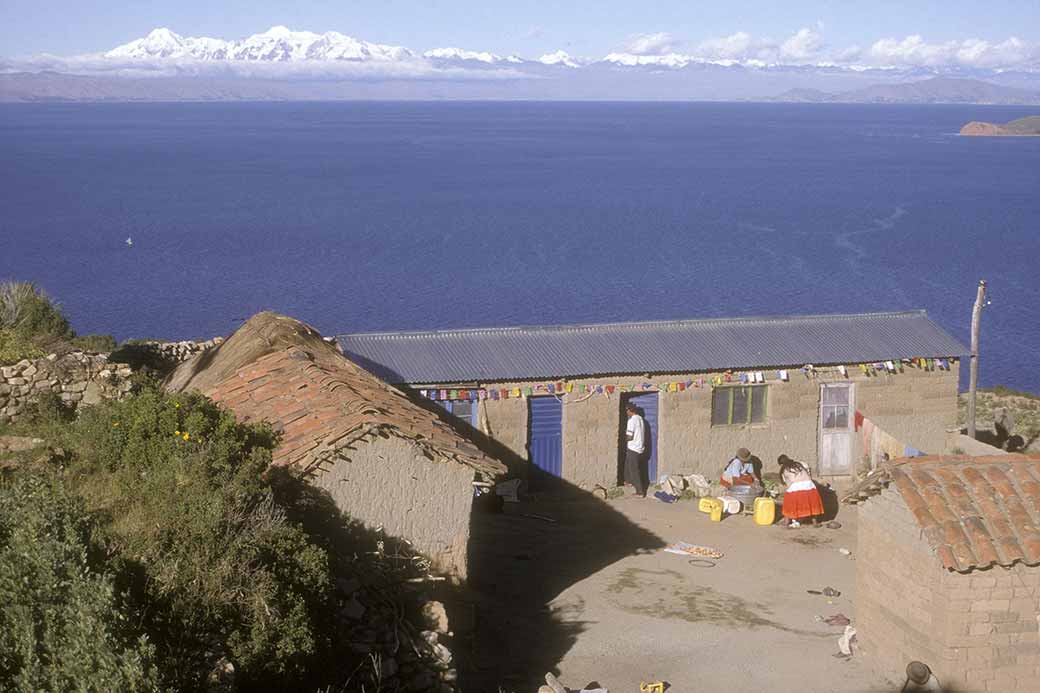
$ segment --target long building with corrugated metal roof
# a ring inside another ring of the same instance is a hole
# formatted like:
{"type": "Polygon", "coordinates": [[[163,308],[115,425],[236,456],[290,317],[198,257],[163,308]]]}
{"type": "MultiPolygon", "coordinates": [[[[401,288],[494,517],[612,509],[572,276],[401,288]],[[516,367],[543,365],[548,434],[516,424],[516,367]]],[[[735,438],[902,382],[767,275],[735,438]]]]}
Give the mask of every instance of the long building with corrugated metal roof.
{"type": "Polygon", "coordinates": [[[869,444],[856,428],[857,413],[910,451],[944,452],[947,431],[956,425],[959,358],[969,351],[920,310],[903,312],[515,327],[339,335],[338,340],[346,356],[381,377],[437,404],[506,447],[537,477],[551,475],[585,487],[614,485],[620,481],[624,444],[624,405],[631,400],[640,408],[647,425],[648,443],[644,472],[652,482],[660,474],[699,473],[714,478],[739,446],[749,448],[768,465],[781,453],[809,463],[818,476],[841,478],[853,475],[869,444]]]}

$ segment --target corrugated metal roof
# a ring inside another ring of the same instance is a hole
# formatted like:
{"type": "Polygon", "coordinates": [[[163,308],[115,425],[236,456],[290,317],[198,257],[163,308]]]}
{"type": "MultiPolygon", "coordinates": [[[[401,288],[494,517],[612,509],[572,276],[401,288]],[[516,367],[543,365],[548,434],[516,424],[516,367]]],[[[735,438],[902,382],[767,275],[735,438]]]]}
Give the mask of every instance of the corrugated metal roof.
{"type": "Polygon", "coordinates": [[[337,337],[346,356],[393,383],[435,383],[508,381],[638,373],[681,373],[730,369],[799,366],[806,364],[845,364],[911,357],[944,357],[968,355],[969,350],[932,321],[921,311],[864,314],[691,320],[554,326],[516,327],[342,335],[337,337]]]}

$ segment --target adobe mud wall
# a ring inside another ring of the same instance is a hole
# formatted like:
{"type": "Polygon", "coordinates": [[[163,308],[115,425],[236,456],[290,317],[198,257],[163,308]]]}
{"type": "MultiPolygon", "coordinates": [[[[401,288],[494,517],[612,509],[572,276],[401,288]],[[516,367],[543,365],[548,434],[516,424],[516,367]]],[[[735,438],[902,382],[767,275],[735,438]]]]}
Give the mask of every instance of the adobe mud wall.
{"type": "Polygon", "coordinates": [[[341,458],[311,479],[313,483],[329,492],[340,509],[371,528],[381,528],[388,535],[408,540],[416,550],[431,558],[435,570],[465,579],[467,570],[467,549],[473,492],[473,470],[461,464],[429,460],[412,441],[391,436],[357,444],[357,450],[351,451],[349,459],[341,458]]]}
{"type": "MultiPolygon", "coordinates": [[[[659,411],[657,456],[659,473],[699,473],[714,479],[738,447],[747,447],[763,461],[766,470],[775,469],[775,458],[782,453],[810,464],[815,472],[818,468],[818,445],[820,386],[831,381],[854,384],[854,407],[898,439],[925,452],[943,452],[947,446],[947,430],[956,426],[959,364],[954,362],[949,371],[905,367],[902,373],[867,376],[850,366],[847,379],[834,372],[821,372],[809,379],[798,369],[790,370],[789,382],[778,381],[775,370],[765,371],[768,392],[766,421],[757,425],[711,426],[712,378],[720,373],[659,375],[651,378],[616,377],[573,380],[574,390],[563,399],[563,479],[586,488],[615,485],[617,475],[622,393],[579,394],[582,385],[624,385],[637,394],[653,391],[642,389],[642,382],[680,381],[704,379],[705,386],[659,394],[659,411]]],[[[527,460],[528,431],[526,399],[484,400],[492,437],[527,460]]],[[[852,432],[852,463],[855,468],[864,454],[859,434],[852,432]]],[[[530,387],[532,383],[481,383],[479,387],[506,389],[530,387]]],[[[553,396],[540,391],[534,396],[553,396]]]]}

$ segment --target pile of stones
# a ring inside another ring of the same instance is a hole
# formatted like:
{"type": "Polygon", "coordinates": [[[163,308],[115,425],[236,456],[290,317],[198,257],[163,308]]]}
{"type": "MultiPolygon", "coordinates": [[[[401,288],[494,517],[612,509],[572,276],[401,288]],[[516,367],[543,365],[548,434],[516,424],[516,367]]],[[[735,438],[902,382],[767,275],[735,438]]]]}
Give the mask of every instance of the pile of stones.
{"type": "Polygon", "coordinates": [[[457,688],[458,674],[452,653],[448,646],[453,636],[444,605],[438,601],[426,601],[421,608],[421,614],[414,622],[406,617],[407,607],[401,600],[402,593],[389,591],[375,585],[365,586],[356,578],[340,579],[336,582],[341,605],[338,613],[341,628],[346,632],[350,650],[365,662],[360,675],[368,680],[360,682],[376,690],[395,690],[409,692],[424,692],[453,693],[457,688]]]}

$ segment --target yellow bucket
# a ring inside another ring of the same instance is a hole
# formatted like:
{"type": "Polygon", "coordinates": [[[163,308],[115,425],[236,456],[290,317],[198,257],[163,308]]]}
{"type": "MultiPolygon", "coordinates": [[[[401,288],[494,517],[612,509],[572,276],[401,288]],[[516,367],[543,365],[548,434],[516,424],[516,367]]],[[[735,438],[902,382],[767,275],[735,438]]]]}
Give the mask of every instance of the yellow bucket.
{"type": "Polygon", "coordinates": [[[754,507],[754,522],[758,525],[763,525],[765,526],[772,525],[775,519],[776,506],[772,498],[763,497],[755,498],[754,507]]]}
{"type": "Polygon", "coordinates": [[[698,505],[698,509],[702,512],[709,513],[711,521],[718,522],[722,520],[723,504],[719,499],[706,497],[699,500],[698,505]]]}

